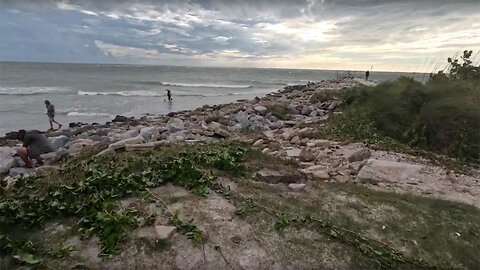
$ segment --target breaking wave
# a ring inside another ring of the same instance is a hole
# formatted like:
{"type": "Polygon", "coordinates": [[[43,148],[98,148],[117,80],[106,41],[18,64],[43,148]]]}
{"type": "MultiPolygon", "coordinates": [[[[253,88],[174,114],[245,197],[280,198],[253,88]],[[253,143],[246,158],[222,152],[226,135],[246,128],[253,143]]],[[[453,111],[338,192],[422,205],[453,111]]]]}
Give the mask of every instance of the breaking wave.
{"type": "Polygon", "coordinates": [[[0,95],[30,95],[45,94],[60,93],[64,93],[68,92],[72,89],[71,88],[59,87],[0,87],[0,95]]]}

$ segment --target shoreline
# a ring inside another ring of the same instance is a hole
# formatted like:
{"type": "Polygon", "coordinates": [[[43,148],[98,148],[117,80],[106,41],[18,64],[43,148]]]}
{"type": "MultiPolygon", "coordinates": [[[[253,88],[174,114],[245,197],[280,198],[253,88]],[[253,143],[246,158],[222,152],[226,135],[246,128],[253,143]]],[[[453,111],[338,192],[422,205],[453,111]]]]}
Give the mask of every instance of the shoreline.
{"type": "MultiPolygon", "coordinates": [[[[227,103],[219,103],[211,105],[205,104],[199,107],[187,109],[172,111],[162,114],[154,114],[147,112],[141,113],[140,116],[135,116],[115,115],[117,116],[126,117],[131,120],[137,119],[140,120],[145,117],[150,116],[163,116],[174,113],[182,112],[195,111],[201,108],[205,108],[218,106],[229,105],[245,102],[247,103],[258,99],[262,99],[270,95],[278,93],[282,93],[285,89],[289,89],[291,87],[300,87],[305,85],[299,84],[301,85],[290,85],[286,86],[282,89],[272,90],[271,92],[265,93],[262,97],[258,97],[258,96],[253,99],[240,99],[227,103]]],[[[80,126],[88,126],[86,125],[95,126],[101,128],[102,126],[109,125],[114,122],[114,118],[103,117],[95,118],[91,117],[92,120],[85,122],[79,121],[75,122],[71,122],[67,124],[62,122],[63,124],[63,129],[50,132],[47,130],[38,130],[42,133],[49,137],[56,136],[57,133],[70,130],[68,129],[76,128],[80,126]],[[106,119],[111,119],[103,124],[100,123],[106,119]]],[[[374,85],[374,82],[368,82],[364,80],[356,78],[352,80],[348,78],[343,78],[341,79],[323,80],[320,82],[332,82],[345,80],[348,81],[355,81],[362,84],[369,85],[374,85]]],[[[9,130],[3,134],[0,138],[0,146],[2,146],[5,139],[14,139],[12,134],[18,132],[18,130],[9,130]]],[[[38,129],[24,129],[27,130],[36,130],[38,129]]]]}
{"type": "Polygon", "coordinates": [[[261,149],[263,153],[284,159],[297,161],[303,172],[316,180],[345,183],[365,184],[375,189],[399,193],[413,193],[418,195],[462,202],[480,207],[480,186],[475,182],[480,172],[467,175],[456,173],[423,158],[402,153],[379,150],[364,143],[334,142],[318,136],[318,127],[324,123],[331,117],[343,113],[336,109],[342,102],[333,96],[317,98],[327,91],[337,91],[362,84],[370,85],[374,83],[356,79],[340,79],[315,82],[305,85],[288,86],[281,90],[267,94],[264,97],[215,105],[207,105],[191,110],[183,110],[162,115],[147,114],[139,118],[117,115],[113,120],[103,124],[72,124],[68,129],[46,133],[56,151],[42,155],[47,165],[33,169],[23,168],[20,158],[11,158],[9,154],[15,153],[19,143],[15,138],[15,132],[10,132],[7,136],[0,138],[0,175],[7,175],[2,184],[7,190],[22,175],[37,174],[45,167],[57,166],[70,158],[81,157],[87,152],[96,156],[113,155],[118,151],[143,151],[170,144],[193,144],[197,142],[214,143],[231,140],[243,141],[261,149]],[[408,177],[399,181],[397,179],[398,169],[408,177]],[[463,191],[456,188],[459,183],[463,186],[463,191]],[[410,179],[422,179],[413,184],[410,179]],[[384,170],[391,171],[386,177],[384,170]]]}

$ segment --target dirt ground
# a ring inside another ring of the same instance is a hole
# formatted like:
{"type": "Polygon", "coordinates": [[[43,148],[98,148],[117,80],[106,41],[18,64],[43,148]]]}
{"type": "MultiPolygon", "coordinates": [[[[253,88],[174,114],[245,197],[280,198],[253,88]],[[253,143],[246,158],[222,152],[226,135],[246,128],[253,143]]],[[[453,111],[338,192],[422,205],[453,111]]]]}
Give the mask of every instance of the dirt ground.
{"type": "MultiPolygon", "coordinates": [[[[67,219],[49,222],[31,237],[32,241],[41,242],[44,248],[75,246],[75,250],[62,259],[49,259],[39,268],[52,269],[381,269],[477,269],[480,265],[480,210],[474,206],[456,202],[405,193],[392,193],[349,182],[344,183],[313,180],[309,178],[299,180],[306,186],[297,191],[290,190],[286,183],[265,183],[256,173],[263,167],[275,168],[281,174],[301,170],[300,165],[255,152],[244,166],[249,169],[244,175],[238,176],[225,172],[217,171],[217,189],[211,189],[205,197],[193,194],[182,187],[169,184],[156,188],[139,196],[127,197],[118,201],[119,208],[141,210],[156,216],[154,226],[169,226],[168,214],[173,213],[181,220],[195,225],[204,234],[204,241],[196,244],[188,235],[178,230],[167,238],[139,237],[139,232],[152,225],[146,225],[129,232],[119,249],[121,253],[109,259],[97,257],[101,249],[98,238],[80,239],[71,220],[67,219]]],[[[12,264],[11,258],[3,257],[0,261],[0,269],[30,269],[25,265],[12,264]]]]}

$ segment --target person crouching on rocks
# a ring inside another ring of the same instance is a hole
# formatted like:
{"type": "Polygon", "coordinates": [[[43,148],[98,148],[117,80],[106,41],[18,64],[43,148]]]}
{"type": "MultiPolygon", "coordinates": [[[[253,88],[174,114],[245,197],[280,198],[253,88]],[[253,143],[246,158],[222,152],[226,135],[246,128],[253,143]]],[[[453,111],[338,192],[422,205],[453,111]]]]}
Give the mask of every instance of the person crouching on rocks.
{"type": "Polygon", "coordinates": [[[45,100],[44,102],[46,106],[47,111],[47,115],[49,119],[50,126],[50,130],[53,130],[53,123],[55,123],[58,125],[58,129],[59,129],[63,126],[61,124],[54,119],[55,115],[55,109],[53,104],[51,104],[49,100],[45,100]]]}
{"type": "Polygon", "coordinates": [[[34,158],[39,166],[43,165],[43,160],[40,155],[54,151],[53,147],[45,136],[38,131],[31,131],[19,130],[18,135],[18,140],[23,142],[23,146],[17,150],[17,154],[25,163],[26,167],[31,168],[32,166],[32,161],[34,158]]]}

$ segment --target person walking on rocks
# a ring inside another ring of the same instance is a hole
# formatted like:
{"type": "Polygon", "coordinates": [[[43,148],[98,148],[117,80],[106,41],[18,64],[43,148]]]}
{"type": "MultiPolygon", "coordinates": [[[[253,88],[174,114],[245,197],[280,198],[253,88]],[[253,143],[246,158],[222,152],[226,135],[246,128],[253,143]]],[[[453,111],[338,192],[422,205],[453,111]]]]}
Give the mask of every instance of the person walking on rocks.
{"type": "Polygon", "coordinates": [[[368,69],[365,73],[365,80],[368,81],[369,75],[369,74],[370,73],[368,69]]]}
{"type": "Polygon", "coordinates": [[[49,131],[50,130],[53,130],[53,123],[55,123],[58,125],[58,129],[59,129],[63,126],[61,124],[54,119],[55,115],[55,108],[53,104],[51,104],[49,100],[45,100],[44,102],[46,106],[47,111],[47,115],[49,119],[50,127],[49,131]]]}
{"type": "Polygon", "coordinates": [[[43,160],[40,155],[54,151],[53,147],[45,136],[38,131],[31,131],[19,130],[18,135],[18,140],[23,142],[23,146],[18,149],[16,154],[24,161],[26,167],[31,168],[32,166],[32,161],[35,159],[38,165],[43,165],[43,160]]]}

